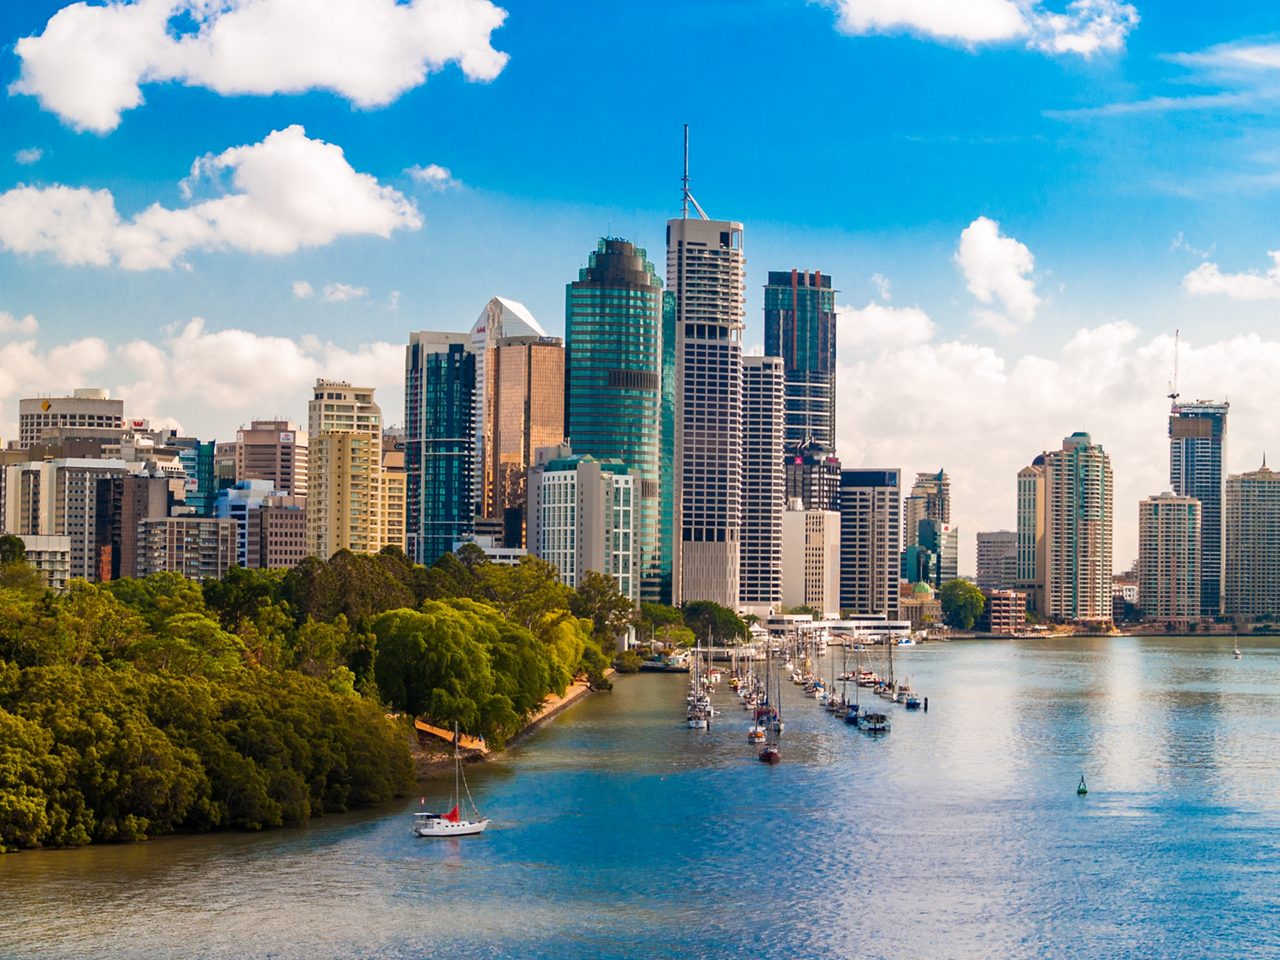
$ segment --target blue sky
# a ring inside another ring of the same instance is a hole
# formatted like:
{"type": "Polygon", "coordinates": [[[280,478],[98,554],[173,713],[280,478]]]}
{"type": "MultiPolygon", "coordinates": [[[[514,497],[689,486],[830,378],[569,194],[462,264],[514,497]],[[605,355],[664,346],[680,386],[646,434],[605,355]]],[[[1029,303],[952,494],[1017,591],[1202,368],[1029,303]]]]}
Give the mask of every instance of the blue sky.
{"type": "MultiPolygon", "coordinates": [[[[398,351],[409,329],[465,329],[492,294],[522,299],[553,332],[563,329],[563,290],[601,234],[623,235],[645,245],[662,270],[663,219],[678,212],[681,122],[692,124],[693,191],[711,215],[745,222],[749,268],[748,342],[761,342],[761,287],[767,270],[806,267],[830,273],[843,293],[841,444],[845,462],[951,470],[967,530],[1012,524],[1012,469],[1074,429],[1088,429],[1114,453],[1119,484],[1117,566],[1127,563],[1134,499],[1164,488],[1163,419],[1173,328],[1182,328],[1184,392],[1233,399],[1232,469],[1253,466],[1270,437],[1268,389],[1280,367],[1271,338],[1280,281],[1270,276],[1280,173],[1280,57],[1273,63],[1269,4],[1093,1],[1071,8],[1058,0],[920,0],[914,21],[888,0],[645,3],[511,2],[487,41],[510,60],[465,71],[453,59],[377,107],[328,90],[249,95],[216,92],[229,82],[214,63],[196,80],[142,83],[143,102],[98,132],[41,99],[94,100],[74,70],[55,71],[40,97],[18,91],[0,99],[0,306],[0,435],[11,435],[17,396],[73,387],[68,370],[125,394],[132,411],[220,437],[253,415],[304,415],[306,378],[315,372],[373,378],[393,420],[399,408],[398,351]],[[225,232],[144,268],[66,263],[67,213],[57,240],[33,240],[4,196],[24,184],[46,203],[52,186],[108,190],[123,221],[157,203],[172,210],[221,195],[239,160],[181,192],[195,159],[254,144],[293,125],[343,151],[347,165],[405,201],[384,219],[302,230],[297,250],[263,253],[225,232]],[[1097,28],[1104,39],[1086,54],[1053,48],[1075,28],[1097,28]],[[457,183],[424,182],[405,171],[436,164],[457,183]],[[292,340],[296,356],[272,370],[276,339],[292,340]],[[275,374],[277,390],[255,391],[248,374],[275,374]],[[961,235],[982,218],[972,251],[964,262],[961,235]],[[165,383],[155,365],[186,371],[182,384],[165,383]],[[325,301],[328,284],[350,286],[349,300],[325,301]],[[1066,28],[1048,18],[1074,10],[1078,19],[1066,28]],[[1020,17],[1005,37],[982,33],[1020,17]],[[295,281],[310,283],[313,296],[295,297],[295,281]]],[[[17,40],[42,34],[63,3],[26,0],[0,7],[0,76],[7,87],[24,75],[17,40]]],[[[309,55],[295,36],[272,52],[261,83],[301,61],[309,55]]],[[[88,26],[56,52],[64,61],[97,56],[88,26]]],[[[344,82],[361,85],[387,67],[352,56],[344,82]]],[[[190,16],[173,19],[170,31],[194,32],[190,16]]],[[[454,7],[488,8],[487,0],[456,0],[454,7]]],[[[313,0],[315,11],[354,0],[313,0]]],[[[483,29],[463,43],[486,47],[483,29]]]]}

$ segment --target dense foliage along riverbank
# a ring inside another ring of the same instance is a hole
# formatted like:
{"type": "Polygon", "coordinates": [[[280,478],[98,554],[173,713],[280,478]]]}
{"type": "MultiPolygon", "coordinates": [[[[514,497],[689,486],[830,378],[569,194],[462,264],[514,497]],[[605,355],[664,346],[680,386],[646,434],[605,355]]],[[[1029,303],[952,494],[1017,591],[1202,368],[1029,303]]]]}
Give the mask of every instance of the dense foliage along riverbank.
{"type": "Polygon", "coordinates": [[[499,746],[516,733],[549,693],[562,693],[577,672],[601,678],[613,632],[630,616],[630,606],[605,583],[590,581],[576,592],[558,583],[549,567],[532,559],[514,568],[496,567],[471,554],[447,557],[431,569],[413,565],[399,550],[370,557],[341,552],[327,562],[312,559],[289,573],[234,569],[225,579],[200,586],[171,573],[101,585],[76,582],[64,597],[45,592],[21,562],[0,567],[0,849],[134,839],[180,830],[271,827],[394,797],[410,787],[409,721],[388,719],[388,709],[426,717],[446,727],[455,723],[499,746]]]}

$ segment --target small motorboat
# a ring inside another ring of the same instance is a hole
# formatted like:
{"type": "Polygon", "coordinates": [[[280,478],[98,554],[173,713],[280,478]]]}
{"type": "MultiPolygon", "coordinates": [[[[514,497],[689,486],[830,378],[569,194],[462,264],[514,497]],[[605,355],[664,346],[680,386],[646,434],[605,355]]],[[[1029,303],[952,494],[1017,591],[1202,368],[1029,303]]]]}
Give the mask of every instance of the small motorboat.
{"type": "Polygon", "coordinates": [[[765,742],[767,735],[767,728],[762,725],[753,723],[748,730],[747,739],[750,744],[765,742]]]}
{"type": "Polygon", "coordinates": [[[780,752],[777,746],[769,745],[764,748],[760,753],[758,757],[761,762],[772,765],[779,763],[781,759],[780,752]]]}
{"type": "Polygon", "coordinates": [[[864,732],[873,733],[886,733],[890,731],[890,723],[889,719],[885,714],[877,713],[867,713],[861,715],[858,719],[858,728],[864,732]]]}

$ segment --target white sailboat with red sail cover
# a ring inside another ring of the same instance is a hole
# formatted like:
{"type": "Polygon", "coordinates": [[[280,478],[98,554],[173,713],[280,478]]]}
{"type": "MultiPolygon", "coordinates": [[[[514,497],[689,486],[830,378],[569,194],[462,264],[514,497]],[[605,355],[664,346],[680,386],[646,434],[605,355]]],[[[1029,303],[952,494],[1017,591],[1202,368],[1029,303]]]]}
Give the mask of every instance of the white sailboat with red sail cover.
{"type": "Polygon", "coordinates": [[[413,831],[417,837],[454,837],[481,834],[491,822],[486,818],[482,818],[471,797],[462,772],[458,729],[455,723],[454,739],[455,779],[452,808],[445,814],[423,811],[415,812],[413,831]],[[461,794],[464,790],[473,813],[473,819],[461,816],[461,794]]]}

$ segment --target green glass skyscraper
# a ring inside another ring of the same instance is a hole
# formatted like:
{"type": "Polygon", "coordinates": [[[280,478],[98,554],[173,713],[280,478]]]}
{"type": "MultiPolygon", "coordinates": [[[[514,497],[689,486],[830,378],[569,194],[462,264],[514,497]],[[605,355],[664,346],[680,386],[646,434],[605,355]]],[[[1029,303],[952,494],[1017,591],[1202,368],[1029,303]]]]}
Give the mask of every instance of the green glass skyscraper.
{"type": "Polygon", "coordinates": [[[640,476],[637,532],[642,600],[669,601],[671,593],[670,552],[664,548],[663,529],[671,522],[661,520],[664,491],[671,491],[671,458],[664,455],[663,404],[663,286],[644,250],[623,239],[603,238],[576,280],[566,286],[566,437],[575,453],[619,460],[640,476]]]}
{"type": "Polygon", "coordinates": [[[835,294],[830,277],[816,271],[769,271],[765,292],[765,355],[784,358],[786,403],[784,441],[789,449],[796,450],[815,445],[828,453],[836,448],[835,395],[836,328],[835,294]]]}

